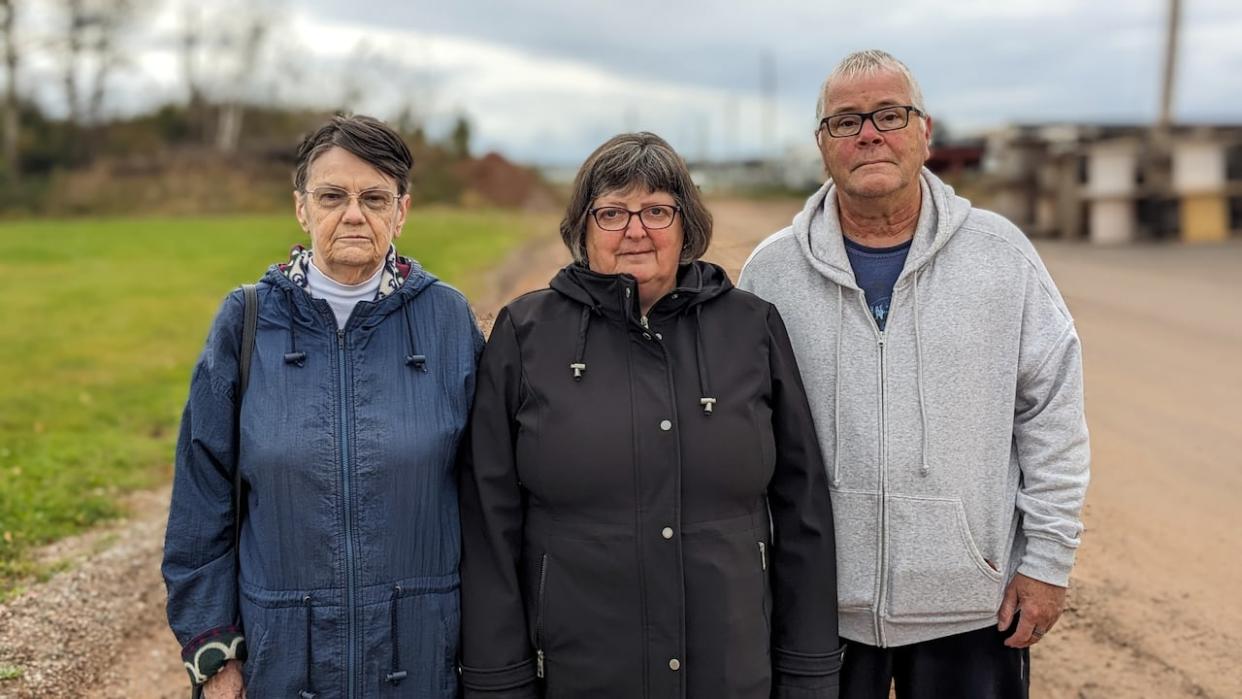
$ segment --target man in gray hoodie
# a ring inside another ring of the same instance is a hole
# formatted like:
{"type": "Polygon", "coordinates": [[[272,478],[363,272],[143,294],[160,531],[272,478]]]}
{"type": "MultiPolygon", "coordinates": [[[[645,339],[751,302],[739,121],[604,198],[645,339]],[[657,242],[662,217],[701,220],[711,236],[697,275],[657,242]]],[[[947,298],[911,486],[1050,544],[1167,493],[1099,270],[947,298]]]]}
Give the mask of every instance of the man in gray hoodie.
{"type": "Polygon", "coordinates": [[[738,285],[777,305],[788,326],[827,461],[836,527],[841,634],[849,643],[842,675],[842,699],[886,699],[894,682],[899,699],[1026,697],[1029,691],[1029,647],[1048,634],[1060,615],[1082,528],[1079,518],[1088,481],[1089,447],[1083,408],[1080,345],[1070,313],[1031,243],[1012,223],[993,213],[978,210],[925,168],[933,126],[916,82],[904,64],[881,50],[848,55],[826,80],[819,99],[816,137],[829,178],[788,227],[760,243],[743,269],[738,285]]]}

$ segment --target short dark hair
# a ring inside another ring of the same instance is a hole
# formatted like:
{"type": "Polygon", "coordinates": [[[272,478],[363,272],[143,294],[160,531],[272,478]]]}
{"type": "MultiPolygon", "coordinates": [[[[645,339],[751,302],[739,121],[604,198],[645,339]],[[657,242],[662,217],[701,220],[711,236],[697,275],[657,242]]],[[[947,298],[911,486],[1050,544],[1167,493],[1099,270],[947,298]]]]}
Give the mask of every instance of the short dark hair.
{"type": "Polygon", "coordinates": [[[712,217],[705,205],[684,161],[663,138],[649,132],[619,134],[598,147],[582,165],[575,178],[565,216],[560,225],[561,237],[577,263],[587,264],[586,239],[588,212],[595,197],[608,192],[642,186],[652,191],[665,191],[672,195],[682,211],[683,244],[680,259],[684,263],[699,259],[707,251],[712,235],[712,217]]]}
{"type": "Polygon", "coordinates": [[[409,186],[409,176],[413,163],[413,157],[407,145],[396,131],[380,120],[365,115],[337,115],[302,140],[298,147],[293,179],[295,191],[303,192],[307,182],[309,167],[314,160],[332,147],[340,147],[372,165],[378,170],[396,181],[399,195],[407,194],[409,186]]]}

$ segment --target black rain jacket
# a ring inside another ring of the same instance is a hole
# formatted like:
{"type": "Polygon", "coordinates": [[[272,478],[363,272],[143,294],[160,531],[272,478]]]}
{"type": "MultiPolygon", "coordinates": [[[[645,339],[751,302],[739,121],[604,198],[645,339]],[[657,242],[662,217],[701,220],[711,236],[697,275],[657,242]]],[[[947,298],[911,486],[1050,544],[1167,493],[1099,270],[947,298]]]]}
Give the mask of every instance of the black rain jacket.
{"type": "Polygon", "coordinates": [[[704,261],[681,266],[677,286],[642,318],[633,276],[596,274],[577,264],[563,268],[547,289],[519,297],[500,312],[482,357],[460,490],[463,537],[463,682],[466,698],[836,699],[841,655],[837,621],[833,522],[826,478],[810,411],[784,325],[774,306],[732,286],[723,269],[704,261]]]}

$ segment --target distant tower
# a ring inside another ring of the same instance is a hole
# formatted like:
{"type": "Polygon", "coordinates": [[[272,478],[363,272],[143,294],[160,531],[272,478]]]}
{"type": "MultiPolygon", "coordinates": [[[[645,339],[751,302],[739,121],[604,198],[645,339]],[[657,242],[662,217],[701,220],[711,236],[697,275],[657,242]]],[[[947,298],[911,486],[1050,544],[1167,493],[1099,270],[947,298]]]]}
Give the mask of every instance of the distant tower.
{"type": "Polygon", "coordinates": [[[760,84],[763,101],[762,145],[763,149],[762,158],[767,159],[776,158],[775,148],[776,142],[776,104],[777,80],[774,56],[770,50],[764,50],[761,55],[760,76],[760,84]]]}

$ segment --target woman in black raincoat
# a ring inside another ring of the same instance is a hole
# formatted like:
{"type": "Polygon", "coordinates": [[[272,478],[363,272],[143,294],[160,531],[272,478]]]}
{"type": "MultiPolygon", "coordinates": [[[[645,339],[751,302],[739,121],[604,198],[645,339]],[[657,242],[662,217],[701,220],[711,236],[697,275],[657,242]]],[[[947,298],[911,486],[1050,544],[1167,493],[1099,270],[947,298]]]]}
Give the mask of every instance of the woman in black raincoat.
{"type": "Polygon", "coordinates": [[[783,322],[772,305],[733,287],[722,268],[699,260],[710,242],[711,219],[682,159],[659,136],[641,133],[615,136],[592,154],[578,174],[561,233],[576,261],[558,272],[548,289],[521,296],[500,312],[481,360],[469,447],[460,482],[463,538],[463,684],[467,697],[763,699],[835,699],[842,649],[837,634],[833,523],[825,474],[806,398],[783,322]]]}

